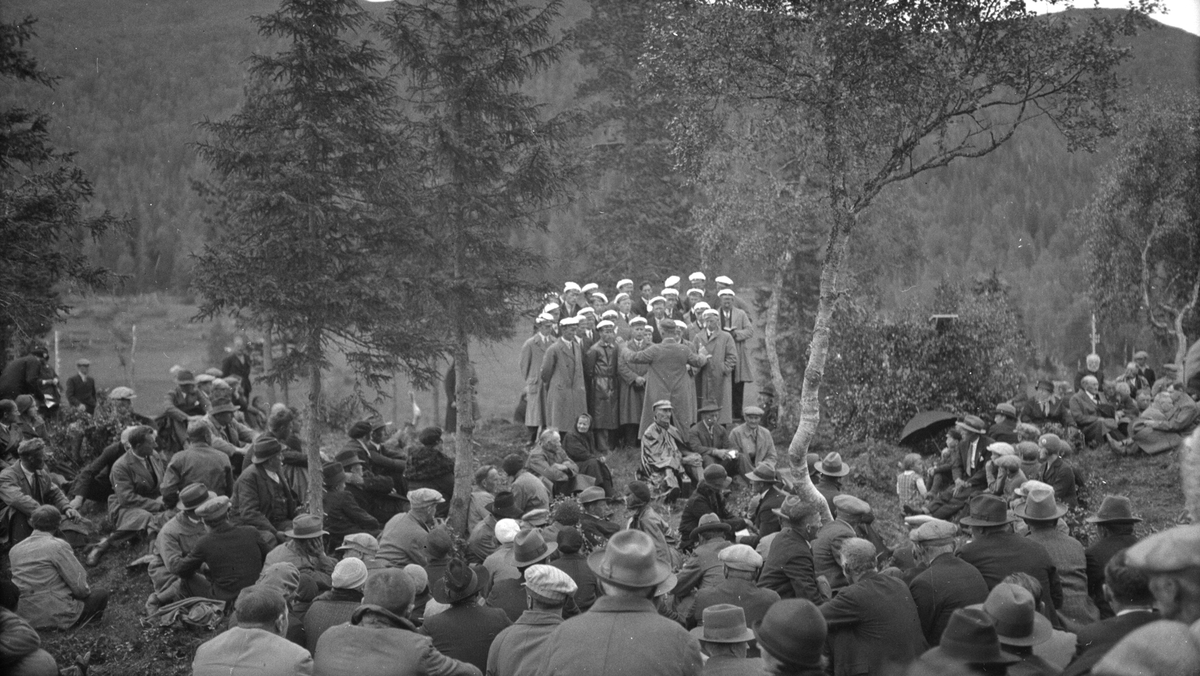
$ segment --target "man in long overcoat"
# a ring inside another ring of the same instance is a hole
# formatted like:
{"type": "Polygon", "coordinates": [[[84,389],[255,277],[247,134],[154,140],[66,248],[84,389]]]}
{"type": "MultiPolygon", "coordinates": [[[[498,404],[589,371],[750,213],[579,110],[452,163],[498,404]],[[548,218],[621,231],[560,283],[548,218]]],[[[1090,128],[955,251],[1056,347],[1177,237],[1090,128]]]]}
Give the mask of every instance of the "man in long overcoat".
{"type": "Polygon", "coordinates": [[[732,387],[733,375],[739,362],[734,339],[730,334],[720,329],[719,311],[708,309],[703,312],[702,319],[706,329],[697,333],[692,340],[693,347],[697,353],[707,353],[709,357],[708,362],[700,369],[697,379],[699,403],[704,404],[717,404],[721,408],[717,422],[726,425],[732,424],[732,387]]]}
{"type": "Polygon", "coordinates": [[[753,365],[749,357],[749,342],[754,336],[753,325],[746,311],[736,305],[735,292],[729,288],[722,288],[717,294],[720,300],[719,320],[721,329],[732,336],[737,351],[737,362],[732,375],[732,410],[735,415],[740,415],[744,405],[743,395],[745,384],[753,381],[753,365]]]}
{"type": "Polygon", "coordinates": [[[646,374],[649,368],[648,364],[635,364],[630,361],[631,354],[642,350],[651,345],[649,325],[644,317],[634,317],[631,321],[631,339],[619,347],[617,365],[620,387],[618,396],[619,422],[622,432],[623,442],[630,446],[635,446],[641,431],[640,426],[645,396],[646,374]]]}
{"type": "Polygon", "coordinates": [[[546,388],[543,426],[566,430],[572,429],[580,415],[587,413],[587,399],[583,359],[583,351],[575,339],[578,320],[572,316],[560,320],[560,339],[547,349],[541,367],[541,379],[546,388]]]}
{"type": "Polygon", "coordinates": [[[600,453],[605,453],[617,444],[613,437],[619,426],[620,415],[619,404],[619,384],[617,368],[619,348],[615,343],[615,324],[608,320],[603,320],[597,326],[600,338],[586,353],[584,366],[591,391],[590,403],[591,407],[592,426],[600,453]]]}
{"type": "Polygon", "coordinates": [[[543,409],[541,367],[546,353],[555,340],[553,336],[554,320],[550,314],[541,314],[537,320],[537,333],[526,340],[522,347],[519,363],[519,371],[525,387],[526,403],[524,423],[531,435],[531,441],[536,440],[537,431],[543,423],[543,409]]]}
{"type": "Polygon", "coordinates": [[[682,322],[665,319],[659,324],[664,336],[663,342],[629,354],[629,362],[635,364],[648,364],[645,395],[641,421],[639,429],[643,431],[653,423],[653,403],[665,399],[671,400],[676,425],[686,430],[696,419],[695,383],[687,367],[702,367],[709,358],[698,354],[688,345],[680,344],[680,334],[683,327],[682,322]]]}

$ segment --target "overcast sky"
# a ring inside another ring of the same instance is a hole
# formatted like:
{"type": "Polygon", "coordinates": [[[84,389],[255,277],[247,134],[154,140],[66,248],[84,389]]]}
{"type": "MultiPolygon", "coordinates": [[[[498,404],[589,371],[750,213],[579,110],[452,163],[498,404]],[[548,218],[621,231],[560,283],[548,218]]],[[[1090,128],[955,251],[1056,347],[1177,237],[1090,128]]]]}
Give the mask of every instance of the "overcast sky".
{"type": "MultiPolygon", "coordinates": [[[[1162,23],[1180,28],[1194,34],[1200,35],[1200,0],[1160,0],[1160,4],[1166,9],[1166,13],[1152,14],[1153,18],[1162,23]]],[[[1115,8],[1123,8],[1128,6],[1128,0],[1100,0],[1096,4],[1102,7],[1115,8]]],[[[1033,11],[1045,11],[1051,6],[1044,2],[1030,2],[1026,5],[1033,11]]],[[[1074,3],[1076,8],[1086,8],[1094,6],[1090,0],[1080,0],[1074,3]]],[[[1056,11],[1064,8],[1062,4],[1057,4],[1053,6],[1056,11]]]]}

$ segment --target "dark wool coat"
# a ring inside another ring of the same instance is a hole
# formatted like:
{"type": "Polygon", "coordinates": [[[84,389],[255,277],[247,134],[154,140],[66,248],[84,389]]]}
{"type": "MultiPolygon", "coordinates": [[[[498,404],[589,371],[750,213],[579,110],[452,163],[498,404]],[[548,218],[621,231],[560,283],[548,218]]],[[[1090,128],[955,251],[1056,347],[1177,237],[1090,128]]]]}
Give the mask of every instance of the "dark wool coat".
{"type": "Polygon", "coordinates": [[[983,603],[988,595],[989,589],[981,573],[975,567],[951,554],[944,554],[938,557],[909,583],[909,590],[915,602],[923,633],[929,646],[937,646],[953,612],[968,605],[983,603]]]}
{"type": "Polygon", "coordinates": [[[907,665],[927,648],[914,602],[907,586],[898,578],[873,572],[847,587],[820,608],[828,624],[828,644],[832,651],[834,676],[855,676],[861,674],[882,674],[887,665],[907,665]]]}
{"type": "Polygon", "coordinates": [[[774,539],[758,581],[758,586],[775,591],[782,598],[795,598],[806,599],[819,605],[823,600],[817,585],[813,556],[810,544],[793,527],[780,532],[774,539]]]}
{"type": "Polygon", "coordinates": [[[486,669],[488,655],[492,642],[511,623],[504,610],[472,604],[456,605],[432,617],[426,618],[420,631],[433,639],[434,648],[448,657],[476,666],[481,672],[486,669]]]}
{"type": "Polygon", "coordinates": [[[251,465],[240,474],[234,486],[231,508],[244,524],[252,526],[260,531],[273,533],[286,527],[296,513],[298,501],[284,480],[277,483],[271,479],[261,465],[251,465]]]}
{"type": "Polygon", "coordinates": [[[1042,601],[1045,605],[1045,613],[1049,618],[1057,608],[1061,608],[1063,599],[1061,583],[1053,563],[1044,547],[1028,538],[1007,532],[996,532],[965,544],[957,553],[960,558],[976,567],[982,575],[990,590],[1012,573],[1023,572],[1032,575],[1042,587],[1042,601]]]}

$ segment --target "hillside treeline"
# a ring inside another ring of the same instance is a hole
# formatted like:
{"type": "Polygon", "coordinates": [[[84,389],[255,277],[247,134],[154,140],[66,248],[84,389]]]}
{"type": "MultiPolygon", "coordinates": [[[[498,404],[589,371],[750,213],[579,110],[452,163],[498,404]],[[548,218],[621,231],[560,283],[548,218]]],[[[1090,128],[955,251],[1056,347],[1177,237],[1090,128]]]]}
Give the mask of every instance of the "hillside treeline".
{"type": "MultiPolygon", "coordinates": [[[[52,92],[16,89],[0,96],[41,107],[54,115],[54,140],[61,148],[73,150],[97,189],[92,207],[130,215],[135,223],[130,233],[109,235],[93,250],[95,260],[128,277],[123,292],[187,292],[192,282],[190,254],[219,233],[209,231],[204,200],[192,187],[206,170],[193,151],[199,121],[229,116],[241,99],[247,55],[274,48],[258,35],[249,17],[271,11],[275,0],[173,0],[76,3],[59,0],[12,0],[0,8],[0,19],[36,16],[38,37],[30,50],[49,72],[62,78],[52,92]]],[[[943,280],[960,280],[997,272],[1009,285],[1011,300],[1041,358],[1073,366],[1087,352],[1091,318],[1082,236],[1071,214],[1091,199],[1099,172],[1112,155],[1113,141],[1091,153],[1068,151],[1065,140],[1049,124],[1031,124],[992,156],[928,173],[892,192],[869,216],[869,226],[854,246],[855,290],[883,312],[920,304],[943,280]]],[[[641,27],[639,3],[629,0],[572,0],[565,5],[560,29],[571,32],[577,51],[538,81],[531,91],[553,111],[576,105],[592,112],[593,129],[581,136],[593,168],[572,207],[548,216],[549,233],[525,244],[547,258],[546,282],[557,284],[567,278],[610,284],[620,277],[653,277],[703,263],[711,271],[731,274],[743,289],[762,283],[769,272],[752,262],[701,256],[699,246],[687,236],[690,209],[704,201],[674,171],[666,127],[669,111],[645,99],[632,68],[641,27]]],[[[1124,67],[1131,115],[1172,91],[1197,88],[1200,38],[1172,28],[1158,27],[1132,41],[1133,59],[1124,67]]],[[[1109,362],[1123,359],[1136,347],[1148,347],[1149,336],[1132,325],[1108,330],[1101,347],[1109,362]]]]}

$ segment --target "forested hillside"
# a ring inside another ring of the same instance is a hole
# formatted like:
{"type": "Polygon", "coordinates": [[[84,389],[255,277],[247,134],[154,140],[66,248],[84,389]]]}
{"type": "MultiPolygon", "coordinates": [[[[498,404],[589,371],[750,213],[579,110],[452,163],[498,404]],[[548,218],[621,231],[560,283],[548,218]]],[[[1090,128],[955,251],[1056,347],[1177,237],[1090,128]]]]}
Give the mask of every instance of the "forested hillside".
{"type": "MultiPolygon", "coordinates": [[[[247,55],[270,48],[248,17],[272,10],[275,0],[108,0],[90,3],[67,0],[7,0],[0,8],[5,22],[33,14],[39,38],[29,46],[44,68],[62,78],[53,92],[17,89],[0,93],[6,101],[16,96],[48,110],[54,117],[54,140],[63,148],[73,149],[98,190],[94,207],[126,212],[136,220],[131,237],[109,236],[95,252],[98,259],[130,277],[125,291],[185,291],[190,283],[190,254],[207,238],[203,201],[190,186],[205,170],[189,145],[197,140],[197,121],[226,117],[240,101],[247,55]]],[[[1012,296],[1041,355],[1073,364],[1085,351],[1090,310],[1081,265],[1083,245],[1068,216],[1091,197],[1097,173],[1110,156],[1111,143],[1094,154],[1067,152],[1065,141],[1047,124],[1024,128],[1011,142],[989,157],[932,172],[894,192],[869,215],[871,226],[853,247],[861,290],[876,294],[881,309],[894,308],[933,288],[939,280],[998,270],[1010,284],[1012,296]]],[[[571,208],[550,218],[548,235],[528,245],[549,257],[548,279],[605,271],[596,281],[608,284],[620,276],[642,276],[653,269],[638,259],[629,271],[615,272],[610,258],[594,254],[605,243],[594,241],[595,227],[610,212],[603,190],[618,183],[595,176],[571,208]]],[[[1123,70],[1129,81],[1128,102],[1133,109],[1170,93],[1197,89],[1200,39],[1177,29],[1160,26],[1132,41],[1134,57],[1123,70]]],[[[585,69],[576,54],[540,79],[533,92],[554,109],[604,100],[604,87],[593,87],[586,102],[574,102],[577,89],[598,70],[591,61],[585,69]]],[[[580,26],[582,41],[601,46],[617,35],[637,34],[637,27],[583,22],[593,5],[615,5],[614,0],[570,0],[559,27],[580,26]]],[[[755,284],[766,271],[741,264],[734,275],[740,286],[755,284]]],[[[1114,358],[1134,336],[1122,336],[1105,341],[1114,358]]],[[[675,240],[673,257],[682,261],[691,243],[675,240]]]]}

